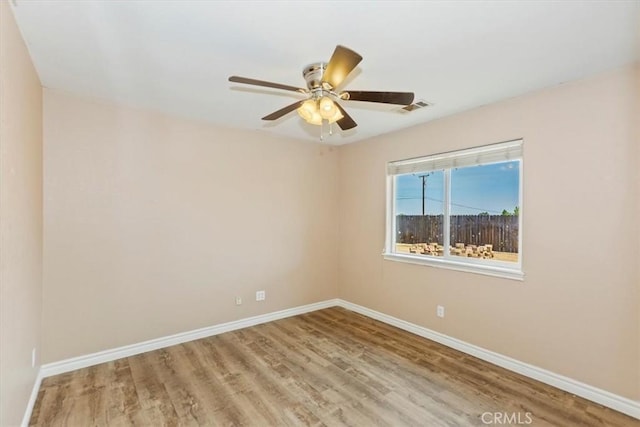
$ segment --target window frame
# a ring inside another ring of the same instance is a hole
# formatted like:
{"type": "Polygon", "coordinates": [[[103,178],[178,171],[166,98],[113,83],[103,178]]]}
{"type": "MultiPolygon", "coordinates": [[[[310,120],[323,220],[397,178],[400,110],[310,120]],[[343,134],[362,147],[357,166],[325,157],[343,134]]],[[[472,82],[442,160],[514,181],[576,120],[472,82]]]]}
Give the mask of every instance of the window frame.
{"type": "Polygon", "coordinates": [[[385,245],[383,256],[385,260],[401,262],[474,273],[523,281],[524,273],[522,269],[523,251],[523,190],[524,162],[522,153],[523,139],[519,139],[501,143],[424,156],[412,159],[388,162],[386,172],[386,222],[385,245]],[[450,254],[448,249],[451,245],[450,213],[451,209],[451,171],[458,167],[452,166],[431,170],[444,170],[443,246],[446,248],[442,257],[438,256],[426,256],[415,254],[399,253],[395,251],[396,239],[396,215],[395,211],[396,177],[410,172],[395,173],[391,172],[393,165],[408,163],[420,163],[443,157],[453,158],[455,163],[455,157],[468,158],[470,153],[480,156],[485,152],[498,151],[502,148],[506,151],[511,147],[518,147],[520,151],[517,156],[508,159],[467,164],[459,167],[471,167],[479,165],[499,163],[518,160],[519,164],[519,184],[518,244],[518,261],[514,262],[469,258],[465,258],[450,254]]]}

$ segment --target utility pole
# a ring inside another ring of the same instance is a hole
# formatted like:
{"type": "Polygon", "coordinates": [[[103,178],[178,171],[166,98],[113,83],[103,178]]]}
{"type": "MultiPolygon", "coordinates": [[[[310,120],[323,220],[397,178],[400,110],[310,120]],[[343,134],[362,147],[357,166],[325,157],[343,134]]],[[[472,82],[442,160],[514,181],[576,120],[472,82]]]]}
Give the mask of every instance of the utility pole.
{"type": "Polygon", "coordinates": [[[425,207],[426,193],[426,189],[427,177],[432,173],[426,173],[428,174],[417,176],[422,179],[422,216],[425,216],[425,207]]]}

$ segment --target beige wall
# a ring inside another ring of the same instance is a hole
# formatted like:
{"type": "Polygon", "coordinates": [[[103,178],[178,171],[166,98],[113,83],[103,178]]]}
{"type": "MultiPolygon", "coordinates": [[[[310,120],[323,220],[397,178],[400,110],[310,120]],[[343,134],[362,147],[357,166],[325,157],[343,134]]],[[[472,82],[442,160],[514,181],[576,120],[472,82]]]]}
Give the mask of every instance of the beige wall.
{"type": "Polygon", "coordinates": [[[52,90],[44,90],[44,188],[45,194],[44,279],[44,362],[51,362],[216,324],[336,297],[337,293],[337,150],[325,145],[284,139],[259,132],[232,130],[143,111],[94,102],[52,90]],[[266,302],[255,302],[255,291],[266,290],[266,302]],[[245,304],[236,307],[234,297],[241,296],[245,304]]]}
{"type": "Polygon", "coordinates": [[[427,124],[340,148],[340,212],[341,238],[345,242],[357,242],[357,252],[342,244],[339,263],[340,297],[586,383],[634,399],[640,399],[639,308],[639,229],[637,211],[639,192],[638,122],[640,114],[638,94],[639,72],[635,66],[480,108],[427,124]],[[518,138],[524,138],[523,267],[526,277],[524,282],[382,260],[385,231],[385,162],[518,138]],[[435,317],[436,303],[446,306],[446,318],[435,317]]]}
{"type": "Polygon", "coordinates": [[[40,350],[42,297],[42,91],[39,79],[30,60],[26,47],[16,26],[12,12],[7,2],[1,0],[0,5],[0,379],[0,426],[18,425],[21,421],[37,374],[38,362],[34,369],[31,365],[32,349],[40,350]]]}

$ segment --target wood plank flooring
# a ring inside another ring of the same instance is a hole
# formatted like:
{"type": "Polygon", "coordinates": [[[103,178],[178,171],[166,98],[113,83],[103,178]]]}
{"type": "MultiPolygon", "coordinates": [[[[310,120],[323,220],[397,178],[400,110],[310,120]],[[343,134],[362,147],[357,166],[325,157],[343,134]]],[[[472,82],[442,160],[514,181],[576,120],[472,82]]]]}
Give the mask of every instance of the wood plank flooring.
{"type": "Polygon", "coordinates": [[[479,425],[588,426],[640,426],[640,421],[401,330],[341,308],[336,307],[276,321],[111,362],[44,379],[30,422],[31,426],[318,426],[456,426],[479,425]]]}

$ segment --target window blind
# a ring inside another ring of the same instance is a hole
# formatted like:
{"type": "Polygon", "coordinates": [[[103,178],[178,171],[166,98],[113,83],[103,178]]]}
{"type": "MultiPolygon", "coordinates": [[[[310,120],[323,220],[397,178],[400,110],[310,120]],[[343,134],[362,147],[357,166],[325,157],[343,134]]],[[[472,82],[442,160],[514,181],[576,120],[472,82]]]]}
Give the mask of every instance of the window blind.
{"type": "Polygon", "coordinates": [[[388,175],[397,175],[427,172],[437,170],[449,169],[515,160],[522,158],[522,139],[512,141],[450,152],[436,154],[424,157],[397,161],[389,162],[387,166],[387,171],[388,175]]]}

